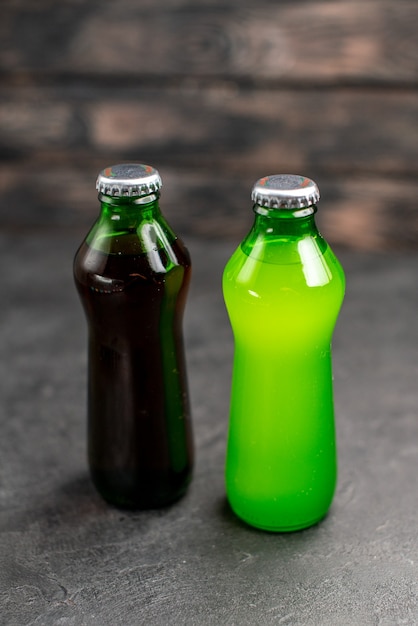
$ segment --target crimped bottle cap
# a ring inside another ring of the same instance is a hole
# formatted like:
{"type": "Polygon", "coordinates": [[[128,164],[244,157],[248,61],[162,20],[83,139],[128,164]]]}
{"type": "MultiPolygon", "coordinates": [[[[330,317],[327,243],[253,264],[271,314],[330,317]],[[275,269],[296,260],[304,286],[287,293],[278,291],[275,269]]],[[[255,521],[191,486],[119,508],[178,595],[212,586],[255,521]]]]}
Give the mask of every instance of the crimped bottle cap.
{"type": "Polygon", "coordinates": [[[140,164],[118,164],[106,168],[99,173],[96,183],[96,189],[101,193],[105,195],[117,197],[137,197],[149,195],[158,192],[162,186],[161,178],[158,171],[150,165],[140,164]]]}
{"type": "Polygon", "coordinates": [[[268,208],[279,209],[298,209],[310,206],[316,203],[320,197],[319,189],[314,181],[306,177],[298,175],[281,174],[267,176],[258,180],[253,187],[251,197],[255,204],[268,208]]]}

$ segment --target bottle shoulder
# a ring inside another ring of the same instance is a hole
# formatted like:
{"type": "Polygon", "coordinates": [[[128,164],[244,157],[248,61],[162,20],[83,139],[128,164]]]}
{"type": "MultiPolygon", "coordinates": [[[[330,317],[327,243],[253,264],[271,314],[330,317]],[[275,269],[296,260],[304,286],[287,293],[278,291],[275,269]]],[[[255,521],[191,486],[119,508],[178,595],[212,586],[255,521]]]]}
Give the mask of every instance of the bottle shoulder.
{"type": "Polygon", "coordinates": [[[239,286],[248,287],[255,284],[267,290],[282,286],[292,285],[292,288],[321,287],[331,283],[338,284],[343,293],[345,286],[345,278],[343,269],[336,256],[328,244],[322,238],[322,243],[318,246],[318,239],[311,237],[306,237],[296,242],[289,243],[276,242],[274,246],[256,245],[249,250],[241,244],[232,255],[225,267],[223,275],[224,286],[229,284],[239,286]]]}
{"type": "Polygon", "coordinates": [[[85,240],[76,253],[74,260],[74,277],[79,283],[92,285],[96,282],[102,284],[108,282],[124,284],[129,283],[134,279],[141,282],[161,283],[166,281],[167,274],[179,271],[186,277],[190,274],[191,265],[190,256],[187,249],[181,241],[176,239],[171,245],[162,247],[152,247],[145,252],[133,243],[123,246],[124,253],[116,246],[108,252],[92,246],[85,240]]]}
{"type": "Polygon", "coordinates": [[[300,339],[309,342],[320,333],[328,342],[344,298],[345,288],[344,272],[334,253],[328,246],[324,252],[316,255],[308,254],[306,250],[302,251],[298,263],[267,263],[255,257],[246,255],[240,247],[234,253],[225,268],[223,276],[223,295],[236,340],[242,341],[247,345],[249,341],[257,348],[266,341],[272,345],[278,340],[281,347],[288,344],[290,350],[289,337],[297,335],[300,339]]]}

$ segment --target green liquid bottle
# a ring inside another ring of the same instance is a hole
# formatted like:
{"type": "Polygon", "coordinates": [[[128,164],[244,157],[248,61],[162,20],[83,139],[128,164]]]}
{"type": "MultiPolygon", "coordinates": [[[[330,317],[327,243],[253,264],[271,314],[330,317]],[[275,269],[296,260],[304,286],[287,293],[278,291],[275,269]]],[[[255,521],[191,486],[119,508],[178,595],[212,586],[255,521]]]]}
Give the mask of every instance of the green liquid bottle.
{"type": "Polygon", "coordinates": [[[76,254],[74,264],[75,283],[86,315],[88,330],[88,454],[91,477],[99,493],[110,503],[123,508],[140,509],[164,506],[178,499],[186,490],[192,476],[193,448],[182,324],[191,272],[190,256],[182,241],[174,234],[161,213],[159,206],[161,180],[157,170],[148,165],[136,164],[121,164],[105,169],[99,175],[97,183],[100,203],[100,215],[76,254]]]}
{"type": "Polygon", "coordinates": [[[319,521],[328,511],[335,489],[337,471],[331,357],[331,338],[344,295],[345,281],[342,267],[316,227],[314,217],[319,194],[316,184],[303,176],[276,175],[260,179],[253,188],[255,219],[252,229],[226,265],[223,277],[223,292],[235,340],[229,431],[226,464],[226,491],[231,507],[238,516],[253,526],[270,531],[293,531],[308,527],[319,521]]]}

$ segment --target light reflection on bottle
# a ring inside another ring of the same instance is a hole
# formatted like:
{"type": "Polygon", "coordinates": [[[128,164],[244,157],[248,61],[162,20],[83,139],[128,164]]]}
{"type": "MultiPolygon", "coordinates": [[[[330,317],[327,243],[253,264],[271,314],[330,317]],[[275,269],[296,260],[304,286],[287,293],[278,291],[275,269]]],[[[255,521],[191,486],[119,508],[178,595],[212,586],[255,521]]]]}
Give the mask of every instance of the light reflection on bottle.
{"type": "Polygon", "coordinates": [[[178,261],[167,237],[160,225],[156,223],[144,223],[141,229],[141,236],[145,244],[146,251],[151,268],[157,273],[166,273],[172,267],[178,265],[178,261]],[[159,246],[157,245],[157,241],[161,242],[164,253],[168,256],[170,263],[164,264],[162,259],[159,254],[159,246]]]}
{"type": "Polygon", "coordinates": [[[314,238],[305,238],[298,241],[298,250],[302,264],[302,267],[306,282],[309,287],[320,287],[329,283],[332,277],[330,270],[318,245],[314,238]]]}

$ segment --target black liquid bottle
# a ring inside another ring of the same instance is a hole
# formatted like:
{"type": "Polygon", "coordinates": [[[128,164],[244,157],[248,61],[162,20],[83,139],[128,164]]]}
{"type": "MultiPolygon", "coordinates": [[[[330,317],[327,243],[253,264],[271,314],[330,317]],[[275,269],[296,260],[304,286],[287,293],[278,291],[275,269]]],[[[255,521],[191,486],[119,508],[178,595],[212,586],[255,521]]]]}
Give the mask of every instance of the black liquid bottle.
{"type": "Polygon", "coordinates": [[[161,179],[156,169],[143,164],[123,164],[107,168],[100,173],[97,182],[101,207],[100,215],[76,254],[74,262],[74,278],[88,321],[88,454],[91,477],[99,493],[109,502],[117,506],[135,509],[159,507],[174,501],[184,493],[191,479],[193,451],[182,328],[182,323],[191,270],[191,263],[188,251],[166,222],[159,209],[161,179]]]}

